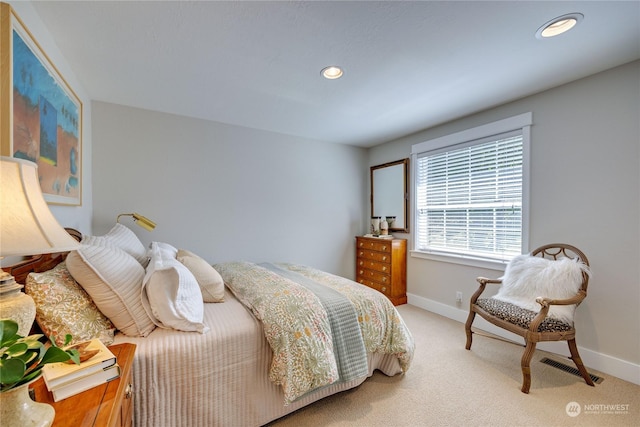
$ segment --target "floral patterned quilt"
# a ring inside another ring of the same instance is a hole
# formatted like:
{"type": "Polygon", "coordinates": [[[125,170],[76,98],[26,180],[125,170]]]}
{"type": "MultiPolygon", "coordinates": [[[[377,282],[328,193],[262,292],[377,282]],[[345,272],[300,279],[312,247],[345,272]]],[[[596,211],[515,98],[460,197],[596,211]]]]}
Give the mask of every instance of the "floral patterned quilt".
{"type": "MultiPolygon", "coordinates": [[[[274,352],[269,374],[271,381],[283,387],[286,405],[308,392],[340,380],[334,352],[333,338],[327,314],[320,301],[313,292],[303,286],[277,274],[273,271],[248,262],[231,262],[214,265],[224,280],[226,285],[252,312],[262,322],[266,338],[274,352]]],[[[372,353],[396,354],[404,373],[409,368],[414,350],[413,338],[395,308],[385,296],[378,292],[347,279],[304,266],[280,263],[276,265],[280,268],[295,272],[340,292],[352,302],[355,308],[366,350],[372,353]]]]}

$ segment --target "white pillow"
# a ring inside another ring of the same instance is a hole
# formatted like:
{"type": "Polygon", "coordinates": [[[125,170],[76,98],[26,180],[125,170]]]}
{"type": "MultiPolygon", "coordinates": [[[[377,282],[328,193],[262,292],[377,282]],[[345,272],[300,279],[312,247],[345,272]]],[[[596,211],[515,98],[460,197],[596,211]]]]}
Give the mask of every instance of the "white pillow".
{"type": "Polygon", "coordinates": [[[152,242],[150,246],[151,250],[151,256],[153,256],[153,251],[155,246],[155,250],[159,251],[159,255],[163,260],[168,259],[176,259],[178,251],[179,250],[170,244],[163,242],[152,242]]]}
{"type": "MultiPolygon", "coordinates": [[[[502,278],[502,284],[498,292],[493,298],[514,304],[518,306],[538,313],[542,307],[534,300],[538,297],[543,297],[555,299],[565,299],[575,296],[582,284],[582,272],[590,273],[588,266],[581,262],[568,258],[563,258],[556,260],[550,260],[538,256],[522,255],[513,258],[508,265],[502,278]]],[[[575,305],[551,305],[548,315],[568,323],[573,323],[575,305]]]]}
{"type": "Polygon", "coordinates": [[[108,246],[83,245],[80,249],[70,252],[66,260],[67,269],[75,279],[91,297],[94,302],[101,312],[110,319],[117,329],[130,336],[147,336],[155,327],[142,305],[140,293],[144,276],[144,269],[136,259],[119,248],[108,246]]]}
{"type": "Polygon", "coordinates": [[[147,269],[143,282],[142,298],[144,307],[158,326],[185,331],[194,331],[205,333],[210,329],[203,324],[204,311],[202,294],[195,278],[188,269],[174,258],[163,256],[163,249],[154,241],[151,251],[152,257],[147,269]]]}
{"type": "Polygon", "coordinates": [[[184,264],[195,277],[199,285],[203,297],[203,301],[207,303],[215,303],[224,301],[224,282],[220,274],[206,261],[197,255],[187,250],[181,249],[177,251],[177,260],[184,264]]]}
{"type": "Polygon", "coordinates": [[[121,224],[117,223],[108,233],[103,236],[83,236],[82,243],[88,245],[111,246],[119,248],[135,258],[143,267],[147,265],[149,258],[145,247],[132,230],[121,224]]]}

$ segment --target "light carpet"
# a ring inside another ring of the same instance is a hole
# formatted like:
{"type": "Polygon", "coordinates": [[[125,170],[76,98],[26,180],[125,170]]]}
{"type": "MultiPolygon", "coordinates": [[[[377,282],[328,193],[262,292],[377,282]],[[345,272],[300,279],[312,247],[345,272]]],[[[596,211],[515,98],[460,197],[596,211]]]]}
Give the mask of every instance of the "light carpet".
{"type": "Polygon", "coordinates": [[[520,390],[522,379],[520,364],[523,346],[475,333],[471,352],[465,349],[466,338],[463,324],[409,305],[397,307],[417,342],[413,364],[405,375],[389,377],[377,372],[357,388],[326,398],[269,424],[270,427],[329,426],[531,426],[640,426],[640,386],[588,369],[590,373],[603,377],[603,382],[593,387],[588,386],[582,378],[541,363],[544,356],[574,367],[573,361],[538,349],[531,362],[532,380],[530,394],[523,394],[520,390]]]}

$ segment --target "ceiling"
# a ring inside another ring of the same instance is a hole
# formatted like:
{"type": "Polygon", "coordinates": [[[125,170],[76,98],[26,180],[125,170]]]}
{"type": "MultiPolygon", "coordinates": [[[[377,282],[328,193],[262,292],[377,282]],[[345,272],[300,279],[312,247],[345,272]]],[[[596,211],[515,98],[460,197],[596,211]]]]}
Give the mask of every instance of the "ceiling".
{"type": "Polygon", "coordinates": [[[34,7],[91,99],[298,136],[321,141],[368,147],[578,79],[640,58],[640,1],[418,1],[302,1],[174,1],[139,2],[105,1],[33,1],[34,7]],[[534,33],[544,23],[562,14],[580,12],[585,18],[572,31],[551,39],[538,40],[534,33]],[[344,68],[344,77],[328,81],[319,75],[323,67],[336,64],[344,68]]]}

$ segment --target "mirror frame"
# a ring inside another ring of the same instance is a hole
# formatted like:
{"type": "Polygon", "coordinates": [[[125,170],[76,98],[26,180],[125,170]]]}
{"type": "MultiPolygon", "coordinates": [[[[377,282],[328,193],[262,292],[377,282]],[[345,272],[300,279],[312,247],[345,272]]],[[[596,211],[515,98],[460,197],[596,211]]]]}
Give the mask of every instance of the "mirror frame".
{"type": "Polygon", "coordinates": [[[374,214],[374,171],[384,168],[391,167],[399,165],[403,165],[403,187],[404,197],[403,208],[404,228],[393,227],[388,229],[391,231],[408,233],[409,229],[409,158],[403,159],[383,164],[370,167],[370,188],[371,218],[374,214]]]}

